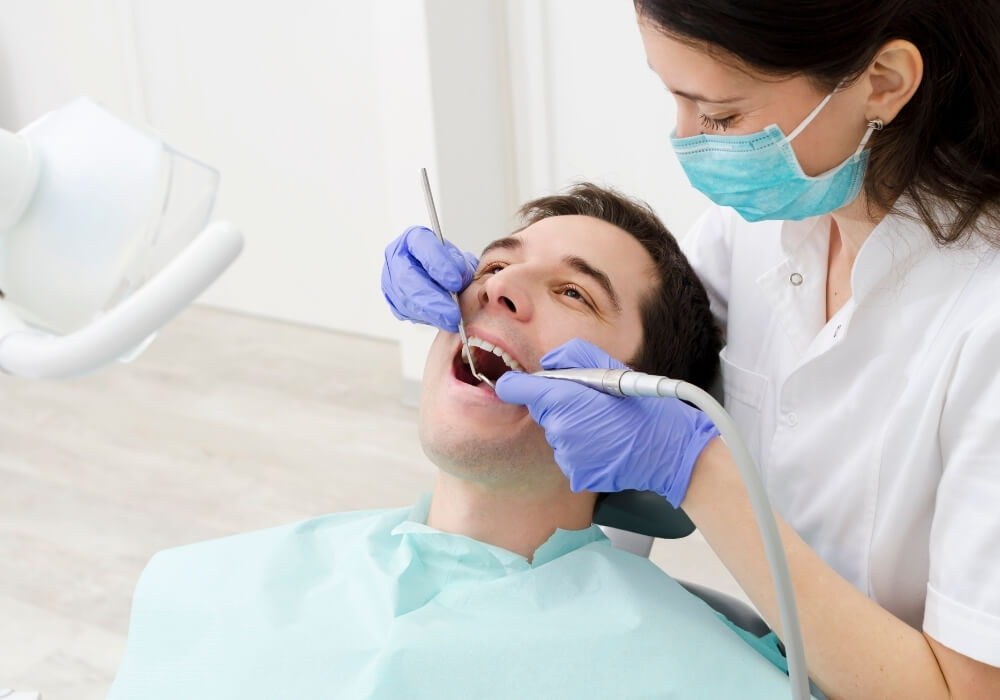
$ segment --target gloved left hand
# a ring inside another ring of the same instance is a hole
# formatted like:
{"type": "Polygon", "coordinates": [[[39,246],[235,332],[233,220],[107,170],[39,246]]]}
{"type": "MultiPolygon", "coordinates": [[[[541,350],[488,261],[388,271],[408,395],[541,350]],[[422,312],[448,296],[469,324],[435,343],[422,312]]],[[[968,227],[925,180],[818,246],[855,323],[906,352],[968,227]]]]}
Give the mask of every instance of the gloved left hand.
{"type": "Polygon", "coordinates": [[[441,243],[431,229],[413,225],[386,247],[381,280],[382,292],[396,318],[432,325],[456,334],[461,318],[461,310],[449,294],[461,292],[473,279],[478,263],[476,257],[470,253],[464,253],[449,242],[441,243]]]}
{"type": "MultiPolygon", "coordinates": [[[[509,370],[496,383],[496,395],[505,402],[525,405],[533,419],[543,428],[557,463],[569,479],[572,491],[614,492],[629,489],[654,491],[664,497],[676,508],[683,501],[695,462],[703,449],[719,432],[706,415],[677,399],[615,397],[567,380],[545,378],[509,370]]],[[[626,367],[589,342],[574,339],[544,355],[540,362],[544,369],[581,368],[615,369],[626,367]]]]}

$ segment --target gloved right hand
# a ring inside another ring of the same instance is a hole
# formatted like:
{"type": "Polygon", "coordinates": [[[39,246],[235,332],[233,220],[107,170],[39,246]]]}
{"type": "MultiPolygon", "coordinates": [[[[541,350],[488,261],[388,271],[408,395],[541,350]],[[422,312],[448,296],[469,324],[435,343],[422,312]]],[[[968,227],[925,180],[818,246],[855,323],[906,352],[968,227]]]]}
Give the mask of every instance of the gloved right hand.
{"type": "MultiPolygon", "coordinates": [[[[526,406],[532,418],[543,428],[557,463],[569,480],[571,491],[615,492],[628,489],[657,492],[677,508],[684,499],[696,461],[707,444],[720,433],[704,413],[676,399],[615,397],[573,382],[509,370],[496,381],[496,394],[502,401],[526,406]]],[[[573,339],[545,354],[539,362],[544,369],[582,368],[623,369],[627,367],[596,346],[581,339],[573,339]]]]}
{"type": "Polygon", "coordinates": [[[386,247],[381,282],[383,295],[397,318],[431,325],[455,333],[461,318],[460,311],[448,292],[460,292],[471,282],[478,266],[478,259],[472,253],[464,253],[451,243],[442,244],[431,229],[416,226],[409,228],[386,247]]]}

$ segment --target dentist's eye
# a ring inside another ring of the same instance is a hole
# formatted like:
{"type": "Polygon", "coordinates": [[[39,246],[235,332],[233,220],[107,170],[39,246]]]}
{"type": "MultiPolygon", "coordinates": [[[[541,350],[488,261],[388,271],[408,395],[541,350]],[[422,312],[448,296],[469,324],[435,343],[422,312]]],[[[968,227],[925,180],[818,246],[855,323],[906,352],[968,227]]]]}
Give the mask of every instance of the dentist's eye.
{"type": "Polygon", "coordinates": [[[703,113],[698,115],[701,122],[704,127],[725,132],[732,124],[735,119],[735,116],[730,116],[722,118],[717,118],[711,117],[703,113]]]}

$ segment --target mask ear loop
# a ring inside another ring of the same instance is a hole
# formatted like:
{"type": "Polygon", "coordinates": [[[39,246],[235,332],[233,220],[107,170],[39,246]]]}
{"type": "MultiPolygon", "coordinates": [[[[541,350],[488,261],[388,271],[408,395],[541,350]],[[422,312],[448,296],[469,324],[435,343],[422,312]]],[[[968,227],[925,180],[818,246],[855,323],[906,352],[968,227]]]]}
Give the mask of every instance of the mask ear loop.
{"type": "Polygon", "coordinates": [[[881,131],[884,127],[883,121],[879,118],[875,118],[867,122],[867,130],[853,156],[853,158],[857,158],[865,148],[871,136],[874,131],[881,131]]]}
{"type": "Polygon", "coordinates": [[[844,82],[842,79],[835,87],[832,92],[827,95],[800,123],[786,139],[789,143],[801,133],[811,122],[822,109],[840,89],[844,82]]]}

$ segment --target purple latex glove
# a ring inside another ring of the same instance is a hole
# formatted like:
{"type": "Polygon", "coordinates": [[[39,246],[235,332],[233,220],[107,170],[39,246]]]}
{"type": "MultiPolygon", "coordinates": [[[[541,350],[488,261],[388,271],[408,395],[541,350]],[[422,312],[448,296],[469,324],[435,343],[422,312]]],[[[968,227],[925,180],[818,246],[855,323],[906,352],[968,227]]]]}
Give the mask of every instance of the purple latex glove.
{"type": "Polygon", "coordinates": [[[442,244],[431,229],[415,226],[408,229],[386,247],[381,280],[382,291],[394,314],[397,318],[431,325],[452,332],[457,332],[461,314],[449,292],[460,292],[471,282],[478,266],[478,259],[470,253],[464,253],[450,243],[442,244]]]}
{"type": "MultiPolygon", "coordinates": [[[[705,414],[677,399],[615,397],[567,380],[545,378],[509,370],[496,383],[496,393],[504,402],[525,405],[533,418],[544,430],[559,466],[569,479],[572,491],[615,492],[628,489],[655,491],[676,507],[684,500],[695,462],[702,450],[719,432],[705,414]]],[[[540,359],[543,369],[586,368],[614,369],[626,367],[589,342],[574,339],[547,353],[540,359]]]]}

